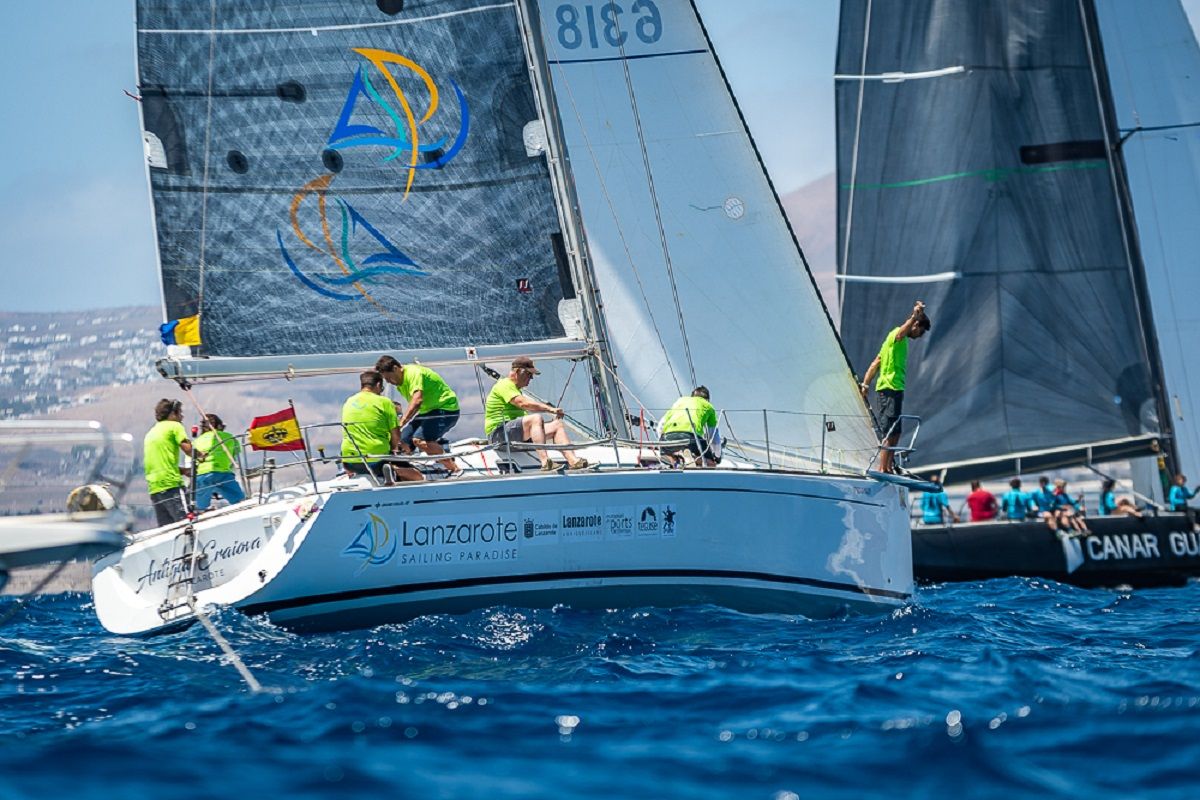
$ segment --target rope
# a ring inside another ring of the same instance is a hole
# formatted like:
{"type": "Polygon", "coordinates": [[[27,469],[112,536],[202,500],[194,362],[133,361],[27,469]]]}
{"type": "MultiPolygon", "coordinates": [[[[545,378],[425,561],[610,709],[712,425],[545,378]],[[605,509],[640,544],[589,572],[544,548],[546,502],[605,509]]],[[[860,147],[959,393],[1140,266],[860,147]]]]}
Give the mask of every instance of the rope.
{"type": "Polygon", "coordinates": [[[189,594],[188,603],[194,615],[201,623],[248,685],[252,692],[258,693],[264,690],[262,686],[244,664],[235,651],[224,638],[204,612],[198,607],[189,587],[189,594]]]}
{"type": "Polygon", "coordinates": [[[199,258],[199,281],[197,301],[197,316],[202,317],[203,312],[207,225],[206,224],[209,177],[212,107],[216,33],[216,0],[210,0],[210,37],[208,65],[208,78],[206,100],[206,120],[204,146],[204,164],[202,182],[202,195],[199,258]]]}

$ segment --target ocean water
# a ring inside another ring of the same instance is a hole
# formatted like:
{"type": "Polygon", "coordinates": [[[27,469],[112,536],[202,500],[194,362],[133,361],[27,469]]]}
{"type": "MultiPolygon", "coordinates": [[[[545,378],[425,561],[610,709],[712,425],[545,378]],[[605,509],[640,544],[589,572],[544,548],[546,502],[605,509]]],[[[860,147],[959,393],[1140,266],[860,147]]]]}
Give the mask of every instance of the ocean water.
{"type": "MultiPolygon", "coordinates": [[[[333,635],[299,636],[228,610],[215,613],[215,622],[268,691],[252,694],[201,627],[150,640],[111,636],[97,624],[87,595],[37,597],[0,630],[0,798],[243,797],[651,798],[998,797],[1191,797],[1200,793],[1200,586],[1135,592],[1084,590],[1043,581],[1011,579],[922,589],[913,604],[887,615],[818,621],[788,616],[751,616],[713,607],[608,611],[493,609],[333,635]]],[[[0,616],[13,608],[12,598],[1,599],[0,616]]]]}

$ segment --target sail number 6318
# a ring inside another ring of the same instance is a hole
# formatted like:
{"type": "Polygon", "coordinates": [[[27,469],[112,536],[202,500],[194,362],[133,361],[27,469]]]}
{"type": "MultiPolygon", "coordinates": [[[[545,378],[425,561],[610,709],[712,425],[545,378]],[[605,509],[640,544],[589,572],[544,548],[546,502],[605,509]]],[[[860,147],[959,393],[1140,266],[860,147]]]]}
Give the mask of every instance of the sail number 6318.
{"type": "MultiPolygon", "coordinates": [[[[592,49],[600,48],[600,38],[611,47],[621,47],[628,41],[629,31],[621,18],[625,10],[617,2],[607,2],[597,7],[591,4],[582,5],[582,16],[579,8],[569,4],[558,5],[555,15],[558,26],[557,37],[560,44],[567,49],[577,49],[586,41],[592,49]]],[[[651,44],[658,41],[662,34],[662,18],[659,10],[653,0],[635,0],[629,7],[629,13],[634,15],[633,32],[642,43],[651,44]]]]}

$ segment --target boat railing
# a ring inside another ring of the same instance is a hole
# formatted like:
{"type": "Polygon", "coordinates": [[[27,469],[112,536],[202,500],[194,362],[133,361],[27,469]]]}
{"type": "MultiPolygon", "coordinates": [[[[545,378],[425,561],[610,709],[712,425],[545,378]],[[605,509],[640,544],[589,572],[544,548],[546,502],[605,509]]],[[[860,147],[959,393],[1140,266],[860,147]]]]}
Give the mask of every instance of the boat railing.
{"type": "MultiPolygon", "coordinates": [[[[482,437],[458,439],[452,453],[428,454],[417,451],[409,454],[365,453],[355,443],[353,455],[342,456],[340,441],[353,441],[342,422],[323,422],[299,426],[306,448],[292,451],[258,450],[261,460],[254,465],[247,432],[233,437],[242,444],[236,462],[242,489],[262,500],[275,490],[275,474],[299,469],[317,484],[316,468],[353,461],[364,463],[407,463],[421,467],[452,458],[467,474],[490,475],[494,472],[471,463],[468,458],[487,452],[502,454],[527,453],[543,449],[576,451],[608,446],[613,449],[613,460],[600,468],[675,467],[681,463],[674,455],[688,448],[686,442],[661,438],[656,422],[667,409],[640,409],[639,416],[629,416],[631,436],[603,435],[579,421],[585,413],[570,414],[572,433],[583,438],[568,444],[513,442],[491,442],[482,437]]],[[[842,424],[856,415],[769,409],[720,409],[718,429],[706,433],[707,443],[719,455],[722,451],[752,467],[822,474],[865,475],[880,448],[873,436],[856,438],[849,433],[863,426],[842,424]]],[[[382,482],[369,469],[363,477],[377,486],[382,482]]],[[[480,412],[462,414],[464,418],[483,417],[480,412]]]]}
{"type": "Polygon", "coordinates": [[[885,433],[868,467],[868,472],[874,466],[875,462],[883,452],[890,452],[893,456],[893,463],[898,467],[903,467],[905,459],[914,451],[921,424],[921,418],[915,415],[901,414],[885,433]],[[913,423],[909,439],[906,444],[888,445],[886,443],[898,429],[902,428],[905,421],[913,423]]]}

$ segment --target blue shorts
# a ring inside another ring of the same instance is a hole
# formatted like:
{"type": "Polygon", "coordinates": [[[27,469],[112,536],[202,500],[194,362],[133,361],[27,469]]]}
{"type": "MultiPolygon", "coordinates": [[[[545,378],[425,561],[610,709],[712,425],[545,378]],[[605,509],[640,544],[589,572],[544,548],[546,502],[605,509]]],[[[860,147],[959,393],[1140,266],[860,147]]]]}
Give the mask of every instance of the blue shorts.
{"type": "Polygon", "coordinates": [[[414,444],[413,439],[420,439],[424,441],[436,443],[457,424],[461,413],[457,410],[449,411],[439,409],[417,416],[404,427],[401,432],[401,440],[411,448],[414,444]]]}
{"type": "Polygon", "coordinates": [[[232,505],[240,502],[245,499],[245,495],[233,472],[212,472],[196,476],[195,504],[198,511],[207,510],[211,502],[214,491],[218,493],[232,505]]]}

